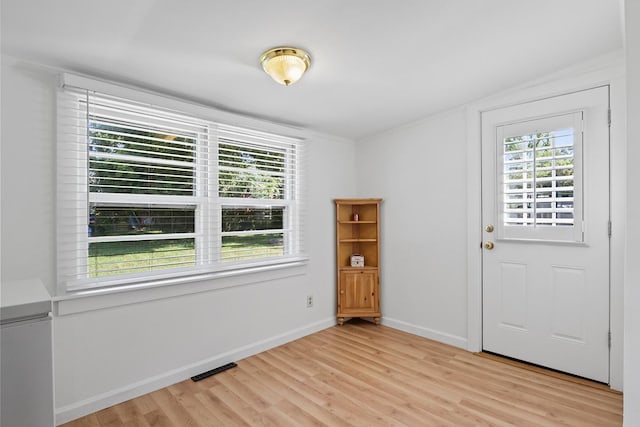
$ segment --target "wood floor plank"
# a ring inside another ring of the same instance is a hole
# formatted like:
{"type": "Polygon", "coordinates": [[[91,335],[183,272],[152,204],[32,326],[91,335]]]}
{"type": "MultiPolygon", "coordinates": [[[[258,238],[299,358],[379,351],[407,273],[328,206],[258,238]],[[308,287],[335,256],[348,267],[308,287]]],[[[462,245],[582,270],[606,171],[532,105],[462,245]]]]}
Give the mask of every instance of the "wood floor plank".
{"type": "Polygon", "coordinates": [[[297,380],[289,376],[287,372],[276,366],[271,365],[266,361],[262,359],[261,355],[257,355],[248,360],[251,364],[267,375],[272,379],[271,386],[275,387],[279,384],[289,390],[291,394],[289,400],[294,395],[300,396],[304,402],[309,402],[322,408],[339,419],[344,419],[343,415],[347,415],[340,412],[344,409],[340,406],[331,406],[329,402],[330,399],[322,393],[310,387],[307,387],[305,383],[297,380]]]}
{"type": "Polygon", "coordinates": [[[322,420],[317,418],[305,407],[303,408],[287,400],[284,400],[275,405],[274,410],[281,414],[284,414],[291,421],[293,426],[309,426],[319,427],[327,425],[322,420]]]}
{"type": "Polygon", "coordinates": [[[250,402],[245,401],[231,390],[222,385],[217,385],[210,388],[209,391],[210,395],[214,396],[229,407],[233,412],[237,416],[249,426],[260,425],[275,426],[275,424],[268,422],[262,418],[260,412],[253,407],[250,402]]]}
{"type": "Polygon", "coordinates": [[[450,410],[460,398],[460,394],[453,391],[447,387],[440,387],[437,383],[437,378],[442,374],[437,371],[435,376],[430,377],[424,372],[425,366],[408,367],[409,361],[398,363],[390,359],[385,361],[382,356],[375,358],[369,358],[365,355],[352,352],[347,350],[331,350],[325,347],[322,352],[316,356],[321,360],[327,357],[334,357],[334,365],[341,360],[353,363],[351,367],[342,367],[346,371],[351,370],[354,375],[365,376],[364,381],[374,385],[379,388],[392,387],[390,392],[397,393],[403,393],[407,399],[418,396],[427,397],[429,401],[441,404],[445,409],[450,410]],[[388,381],[394,378],[398,381],[388,381]]]}
{"type": "Polygon", "coordinates": [[[620,426],[622,422],[622,395],[587,380],[572,381],[563,374],[551,373],[541,368],[529,369],[516,363],[504,363],[497,357],[482,357],[451,346],[364,321],[353,321],[339,327],[333,327],[237,362],[238,367],[197,382],[187,380],[66,424],[65,427],[148,426],[175,427],[252,426],[519,426],[620,426]]]}
{"type": "Polygon", "coordinates": [[[246,404],[250,406],[254,409],[259,412],[269,409],[275,403],[279,401],[274,395],[266,395],[253,385],[248,385],[240,381],[235,373],[231,373],[219,377],[220,385],[232,392],[242,400],[246,404]]]}
{"type": "MultiPolygon", "coordinates": [[[[349,396],[347,396],[340,390],[333,389],[320,381],[317,376],[306,378],[304,382],[297,379],[293,373],[289,380],[297,391],[305,394],[324,407],[331,408],[331,411],[340,417],[346,419],[350,425],[360,425],[365,426],[380,425],[384,422],[379,416],[373,415],[362,408],[356,400],[349,396]]],[[[269,351],[258,355],[258,358],[268,364],[272,370],[280,370],[280,365],[278,360],[272,357],[269,351]]],[[[289,367],[287,367],[287,375],[289,372],[289,367]]]]}
{"type": "Polygon", "coordinates": [[[223,421],[219,419],[211,409],[214,409],[212,405],[204,405],[197,395],[204,390],[199,387],[194,387],[194,383],[188,380],[169,387],[168,388],[179,404],[183,406],[187,412],[191,415],[198,426],[208,427],[212,427],[224,425],[223,421]]]}
{"type": "Polygon", "coordinates": [[[518,368],[514,369],[505,366],[498,362],[492,364],[478,363],[478,358],[468,358],[461,354],[452,360],[452,364],[456,366],[458,374],[468,372],[470,376],[490,375],[493,381],[498,376],[509,384],[514,384],[529,388],[531,392],[546,393],[548,399],[556,401],[560,399],[576,400],[593,408],[612,409],[617,413],[622,409],[622,401],[618,392],[596,388],[590,386],[578,387],[573,387],[571,381],[566,381],[553,375],[549,376],[536,374],[531,374],[527,371],[518,368]],[[458,363],[464,358],[466,367],[458,363]]]}
{"type": "Polygon", "coordinates": [[[130,419],[123,423],[122,426],[125,427],[150,427],[150,425],[146,420],[144,417],[136,417],[131,419],[130,419]]]}
{"type": "Polygon", "coordinates": [[[290,382],[286,381],[282,381],[268,372],[256,367],[254,358],[252,358],[247,360],[243,361],[255,382],[259,382],[280,395],[287,403],[304,409],[308,413],[324,425],[335,426],[348,426],[349,424],[344,420],[336,415],[331,411],[300,393],[290,386],[290,382]]]}
{"type": "MultiPolygon", "coordinates": [[[[476,354],[477,356],[496,361],[502,364],[507,364],[528,370],[544,373],[546,375],[555,377],[567,381],[585,385],[609,392],[613,392],[604,384],[595,382],[568,374],[546,369],[542,367],[518,361],[505,357],[490,353],[481,352],[476,354]]],[[[616,393],[618,392],[612,391],[616,393]]]]}
{"type": "Polygon", "coordinates": [[[145,415],[153,411],[158,409],[157,404],[152,399],[150,394],[146,394],[138,397],[129,401],[122,403],[128,403],[128,402],[132,403],[141,414],[145,415]]]}
{"type": "Polygon", "coordinates": [[[101,426],[112,426],[121,425],[122,421],[119,416],[118,412],[115,407],[111,407],[100,411],[96,413],[97,419],[101,426]]]}
{"type": "Polygon", "coordinates": [[[402,401],[420,401],[414,407],[422,409],[421,418],[436,423],[447,421],[452,422],[449,418],[456,403],[430,390],[418,388],[411,381],[403,382],[388,382],[391,370],[387,367],[376,368],[373,364],[365,365],[355,365],[341,362],[340,359],[345,359],[344,354],[337,353],[333,354],[325,349],[322,353],[314,356],[319,362],[327,361],[324,367],[346,385],[352,383],[355,389],[360,385],[361,394],[367,395],[368,400],[374,392],[384,398],[393,396],[402,401]]]}
{"type": "Polygon", "coordinates": [[[66,427],[101,427],[100,423],[95,413],[84,417],[77,419],[65,424],[66,427]]]}
{"type": "Polygon", "coordinates": [[[196,393],[196,397],[205,407],[210,408],[210,410],[223,426],[238,427],[244,427],[250,425],[242,419],[234,410],[216,396],[208,391],[196,393]]]}
{"type": "Polygon", "coordinates": [[[158,405],[158,406],[162,411],[174,424],[186,427],[197,426],[197,422],[193,418],[186,408],[180,404],[170,391],[170,388],[164,388],[151,393],[151,397],[158,405]]]}
{"type": "Polygon", "coordinates": [[[144,420],[144,415],[132,401],[128,401],[113,407],[118,415],[120,420],[125,424],[129,423],[129,425],[147,425],[146,420],[144,420]]]}

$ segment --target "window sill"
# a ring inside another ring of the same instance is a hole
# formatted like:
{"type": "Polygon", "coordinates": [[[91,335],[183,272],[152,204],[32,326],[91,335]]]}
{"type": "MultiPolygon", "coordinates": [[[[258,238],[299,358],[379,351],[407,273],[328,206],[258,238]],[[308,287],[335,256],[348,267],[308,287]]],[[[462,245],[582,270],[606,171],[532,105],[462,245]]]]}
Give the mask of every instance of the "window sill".
{"type": "Polygon", "coordinates": [[[259,266],[164,279],[114,287],[80,291],[53,298],[54,312],[56,316],[62,316],[96,310],[186,295],[217,290],[298,276],[306,274],[307,258],[301,258],[284,263],[259,266]]]}

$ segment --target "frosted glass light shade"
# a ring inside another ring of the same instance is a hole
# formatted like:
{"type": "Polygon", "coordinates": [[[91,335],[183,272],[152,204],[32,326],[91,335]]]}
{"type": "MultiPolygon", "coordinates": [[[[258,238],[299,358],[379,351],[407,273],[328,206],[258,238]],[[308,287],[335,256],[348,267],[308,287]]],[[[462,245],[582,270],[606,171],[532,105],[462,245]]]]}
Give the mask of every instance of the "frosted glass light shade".
{"type": "Polygon", "coordinates": [[[308,53],[301,49],[289,47],[277,47],[267,51],[260,57],[260,62],[265,72],[273,78],[277,83],[287,86],[292,84],[299,80],[306,71],[310,65],[310,57],[308,53]]]}

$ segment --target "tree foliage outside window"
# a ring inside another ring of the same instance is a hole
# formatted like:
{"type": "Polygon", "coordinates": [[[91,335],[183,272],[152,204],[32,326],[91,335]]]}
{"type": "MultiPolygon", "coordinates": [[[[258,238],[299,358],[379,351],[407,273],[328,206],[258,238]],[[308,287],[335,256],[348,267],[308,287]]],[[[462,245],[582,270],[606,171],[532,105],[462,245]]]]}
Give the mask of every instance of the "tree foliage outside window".
{"type": "Polygon", "coordinates": [[[234,197],[260,199],[280,199],[284,198],[285,153],[281,151],[272,151],[257,147],[232,145],[228,143],[219,143],[219,193],[220,197],[234,197]]]}
{"type": "Polygon", "coordinates": [[[89,122],[89,152],[90,156],[89,175],[90,192],[99,192],[141,194],[165,194],[174,195],[193,194],[195,189],[194,174],[196,135],[178,135],[150,127],[144,128],[140,125],[96,116],[92,116],[89,122]]]}
{"type": "Polygon", "coordinates": [[[284,231],[286,227],[287,207],[279,202],[285,199],[286,171],[286,149],[268,149],[248,143],[239,143],[231,141],[222,141],[219,145],[218,157],[219,165],[218,193],[223,202],[222,213],[222,248],[229,248],[222,256],[223,261],[237,261],[249,259],[259,252],[264,257],[284,255],[284,231]],[[259,203],[247,205],[236,205],[235,199],[260,201],[259,203]],[[260,241],[262,248],[255,247],[260,241]],[[259,230],[265,233],[254,233],[259,230]]]}

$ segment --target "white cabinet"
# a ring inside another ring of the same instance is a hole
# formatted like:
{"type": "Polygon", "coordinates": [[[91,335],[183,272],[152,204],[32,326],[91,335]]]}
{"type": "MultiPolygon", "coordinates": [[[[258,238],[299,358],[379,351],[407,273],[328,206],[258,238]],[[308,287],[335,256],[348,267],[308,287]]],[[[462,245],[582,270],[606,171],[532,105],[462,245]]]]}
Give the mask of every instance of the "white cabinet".
{"type": "Polygon", "coordinates": [[[17,426],[22,427],[46,427],[55,425],[54,414],[53,390],[52,349],[51,298],[39,280],[25,280],[12,282],[3,282],[1,286],[0,327],[0,363],[1,367],[0,414],[0,422],[3,427],[17,426]]]}

